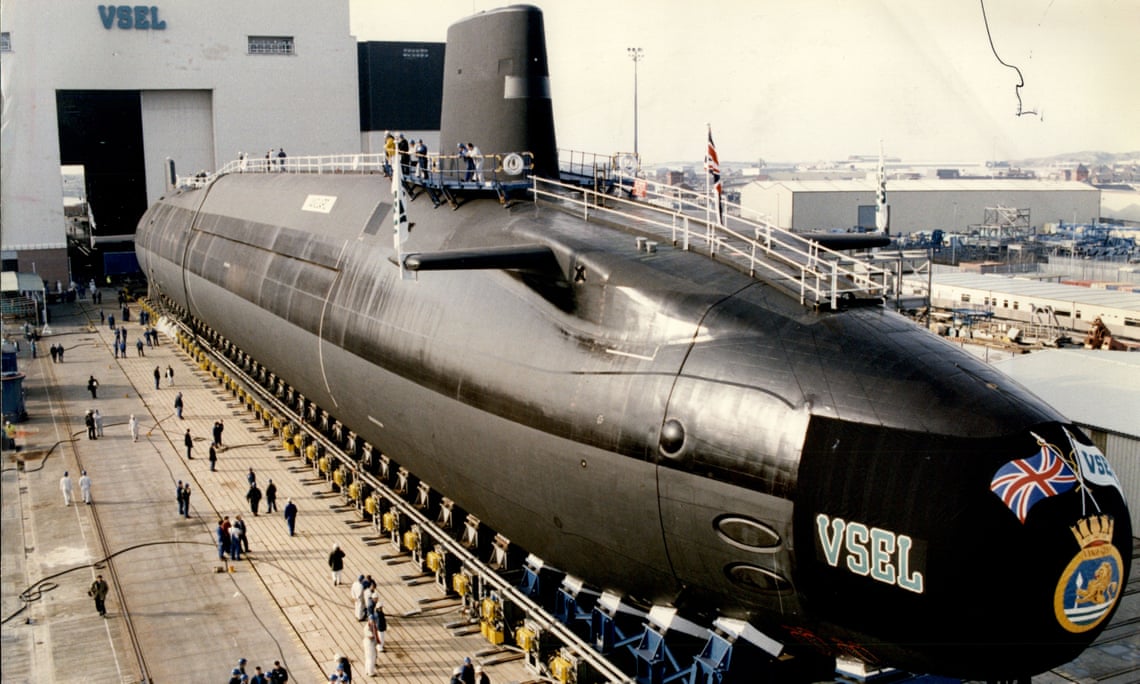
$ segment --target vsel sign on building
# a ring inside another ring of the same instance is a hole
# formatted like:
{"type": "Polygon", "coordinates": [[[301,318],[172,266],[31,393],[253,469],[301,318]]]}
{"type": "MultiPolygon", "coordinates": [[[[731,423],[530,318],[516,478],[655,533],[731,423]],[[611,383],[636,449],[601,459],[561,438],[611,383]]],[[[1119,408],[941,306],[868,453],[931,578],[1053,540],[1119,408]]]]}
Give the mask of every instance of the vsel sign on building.
{"type": "Polygon", "coordinates": [[[155,6],[133,6],[99,5],[98,11],[104,27],[109,30],[114,26],[123,29],[152,30],[166,30],[166,21],[159,19],[159,8],[155,6]]]}

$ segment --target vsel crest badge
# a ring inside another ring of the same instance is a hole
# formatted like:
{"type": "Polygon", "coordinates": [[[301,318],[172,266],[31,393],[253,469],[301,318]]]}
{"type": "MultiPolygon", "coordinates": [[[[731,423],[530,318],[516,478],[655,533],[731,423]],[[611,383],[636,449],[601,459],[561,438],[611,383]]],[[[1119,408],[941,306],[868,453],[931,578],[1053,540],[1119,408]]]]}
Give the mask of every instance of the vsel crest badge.
{"type": "Polygon", "coordinates": [[[1055,590],[1054,601],[1055,616],[1062,627],[1071,632],[1078,633],[1093,629],[1107,617],[1120,595],[1123,563],[1120,553],[1111,542],[1114,524],[1112,516],[1100,515],[1082,519],[1071,528],[1081,548],[1065,569],[1055,590]]]}
{"type": "MultiPolygon", "coordinates": [[[[1122,591],[1123,559],[1113,542],[1114,519],[1109,515],[1096,514],[1080,518],[1071,528],[1080,548],[1060,576],[1054,592],[1054,613],[1059,624],[1069,632],[1080,633],[1094,629],[1110,615],[1122,591]]],[[[1031,433],[1040,451],[1033,456],[1008,462],[996,470],[989,487],[1024,525],[1031,508],[1037,503],[1077,488],[1085,504],[1091,503],[1099,512],[1099,507],[1087,483],[1121,489],[1115,474],[1098,448],[1080,445],[1068,430],[1062,428],[1072,450],[1067,455],[1038,435],[1031,433]]]]}

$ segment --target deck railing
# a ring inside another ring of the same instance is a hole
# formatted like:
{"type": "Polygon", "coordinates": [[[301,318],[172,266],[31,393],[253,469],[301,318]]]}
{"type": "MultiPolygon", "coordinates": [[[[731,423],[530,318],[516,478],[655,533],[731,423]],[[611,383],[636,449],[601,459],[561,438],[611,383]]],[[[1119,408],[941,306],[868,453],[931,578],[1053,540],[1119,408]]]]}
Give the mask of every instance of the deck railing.
{"type": "MultiPolygon", "coordinates": [[[[404,176],[407,182],[432,188],[467,190],[495,189],[504,198],[504,190],[529,189],[535,201],[543,199],[579,210],[584,220],[604,216],[668,239],[683,250],[704,252],[711,258],[734,262],[751,276],[763,278],[798,292],[801,303],[838,309],[842,299],[884,297],[893,274],[888,269],[835,250],[767,222],[742,218],[740,205],[725,201],[723,222],[710,195],[636,178],[637,160],[630,155],[596,155],[563,151],[559,173],[578,182],[547,179],[531,175],[533,155],[527,152],[481,154],[482,166],[469,171],[465,160],[456,155],[430,154],[422,157],[412,154],[404,176]],[[599,182],[583,185],[582,178],[596,178],[599,182]]],[[[178,178],[181,187],[203,187],[225,173],[299,173],[303,174],[390,173],[393,161],[381,153],[287,157],[248,158],[231,161],[215,173],[178,178]]]]}
{"type": "Polygon", "coordinates": [[[536,202],[542,199],[573,208],[585,220],[606,217],[666,238],[685,251],[698,250],[712,258],[736,262],[751,276],[788,284],[793,283],[802,304],[825,305],[836,311],[845,298],[884,297],[891,275],[887,269],[822,246],[818,243],[764,221],[753,221],[739,216],[740,205],[725,202],[724,225],[720,223],[714,203],[705,195],[678,187],[647,182],[643,198],[629,198],[623,191],[619,195],[534,176],[531,189],[536,202]]]}
{"type": "MultiPolygon", "coordinates": [[[[533,155],[527,152],[479,154],[474,169],[468,169],[465,158],[455,155],[430,154],[421,156],[412,153],[403,173],[406,182],[437,187],[476,188],[481,187],[491,189],[506,183],[526,182],[533,166],[533,155]]],[[[384,153],[352,154],[286,157],[251,157],[229,161],[217,172],[178,177],[178,187],[203,187],[221,175],[243,173],[284,173],[309,174],[382,173],[389,176],[398,157],[390,160],[384,153]]]]}

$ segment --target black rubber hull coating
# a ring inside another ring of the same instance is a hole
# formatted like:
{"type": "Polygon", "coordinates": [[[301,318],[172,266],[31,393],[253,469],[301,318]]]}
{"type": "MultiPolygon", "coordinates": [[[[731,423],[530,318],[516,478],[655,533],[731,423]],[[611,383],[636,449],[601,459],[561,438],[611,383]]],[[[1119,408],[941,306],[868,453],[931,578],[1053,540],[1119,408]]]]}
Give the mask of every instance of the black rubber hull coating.
{"type": "MultiPolygon", "coordinates": [[[[918,672],[974,679],[1006,679],[1039,673],[1073,659],[1105,628],[1128,578],[1132,546],[1130,519],[1118,481],[1087,437],[1028,391],[963,351],[881,307],[819,313],[727,265],[681,249],[638,252],[632,235],[547,207],[469,197],[457,211],[409,204],[410,237],[402,249],[438,269],[403,277],[393,249],[390,185],[379,175],[237,174],[159,200],[141,220],[136,238],[139,260],[152,288],[219,332],[433,488],[551,566],[635,600],[668,604],[697,619],[741,616],[780,641],[918,672]]],[[[510,13],[486,13],[450,34],[488,39],[510,13]]],[[[448,57],[476,52],[474,45],[448,45],[448,57]]]]}

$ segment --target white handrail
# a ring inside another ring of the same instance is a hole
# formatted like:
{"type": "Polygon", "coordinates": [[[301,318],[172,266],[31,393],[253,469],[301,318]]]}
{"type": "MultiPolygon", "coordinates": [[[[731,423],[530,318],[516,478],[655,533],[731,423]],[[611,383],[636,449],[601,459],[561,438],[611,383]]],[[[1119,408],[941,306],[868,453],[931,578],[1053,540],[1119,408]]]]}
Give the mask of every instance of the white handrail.
{"type": "Polygon", "coordinates": [[[680,188],[658,185],[664,192],[646,190],[651,201],[635,200],[549,179],[532,177],[532,190],[536,202],[540,198],[580,207],[582,217],[589,221],[591,214],[621,217],[643,229],[668,234],[673,242],[688,250],[693,240],[703,240],[710,258],[724,259],[725,255],[742,262],[750,276],[757,277],[758,273],[777,280],[793,278],[799,285],[801,303],[827,304],[835,310],[842,296],[881,296],[885,293],[888,270],[822,246],[818,243],[763,221],[753,221],[732,215],[726,216],[726,225],[719,225],[712,211],[713,220],[707,220],[701,215],[707,209],[705,196],[680,188]],[[749,230],[750,236],[731,226],[738,225],[749,230]]]}
{"type": "MultiPolygon", "coordinates": [[[[643,200],[610,194],[604,186],[614,179],[623,191],[638,180],[621,167],[638,162],[629,155],[572,155],[568,165],[584,170],[578,176],[596,178],[598,187],[592,188],[530,175],[534,155],[528,152],[518,152],[524,161],[522,174],[505,172],[503,164],[512,153],[483,154],[485,182],[468,182],[464,162],[454,155],[428,154],[428,168],[421,170],[414,152],[408,182],[466,188],[497,187],[501,180],[506,188],[521,181],[527,182],[536,202],[540,197],[581,208],[582,219],[589,221],[592,213],[620,217],[648,231],[660,232],[688,252],[703,239],[709,258],[740,262],[751,277],[766,277],[776,281],[794,280],[798,285],[801,304],[826,304],[837,310],[840,297],[885,295],[890,270],[832,249],[765,221],[744,219],[739,205],[726,202],[725,224],[721,225],[711,198],[688,189],[656,183],[645,183],[643,200]]],[[[230,161],[215,173],[178,178],[179,187],[203,187],[222,174],[249,173],[388,173],[392,162],[382,153],[285,157],[254,157],[230,161]]]]}
{"type": "MultiPolygon", "coordinates": [[[[250,157],[229,161],[220,169],[213,173],[201,172],[192,176],[178,176],[177,183],[179,187],[204,187],[221,175],[244,173],[258,174],[275,173],[315,174],[336,173],[358,174],[377,173],[391,174],[391,161],[384,153],[350,154],[285,157],[250,157]]],[[[426,183],[435,185],[476,183],[485,187],[493,187],[498,183],[517,183],[521,179],[518,169],[506,170],[503,165],[521,162],[522,176],[528,175],[533,167],[533,156],[530,152],[521,151],[480,154],[481,166],[469,171],[464,160],[457,155],[426,154],[426,168],[420,165],[421,157],[411,151],[409,167],[404,179],[412,183],[426,183]]]]}

